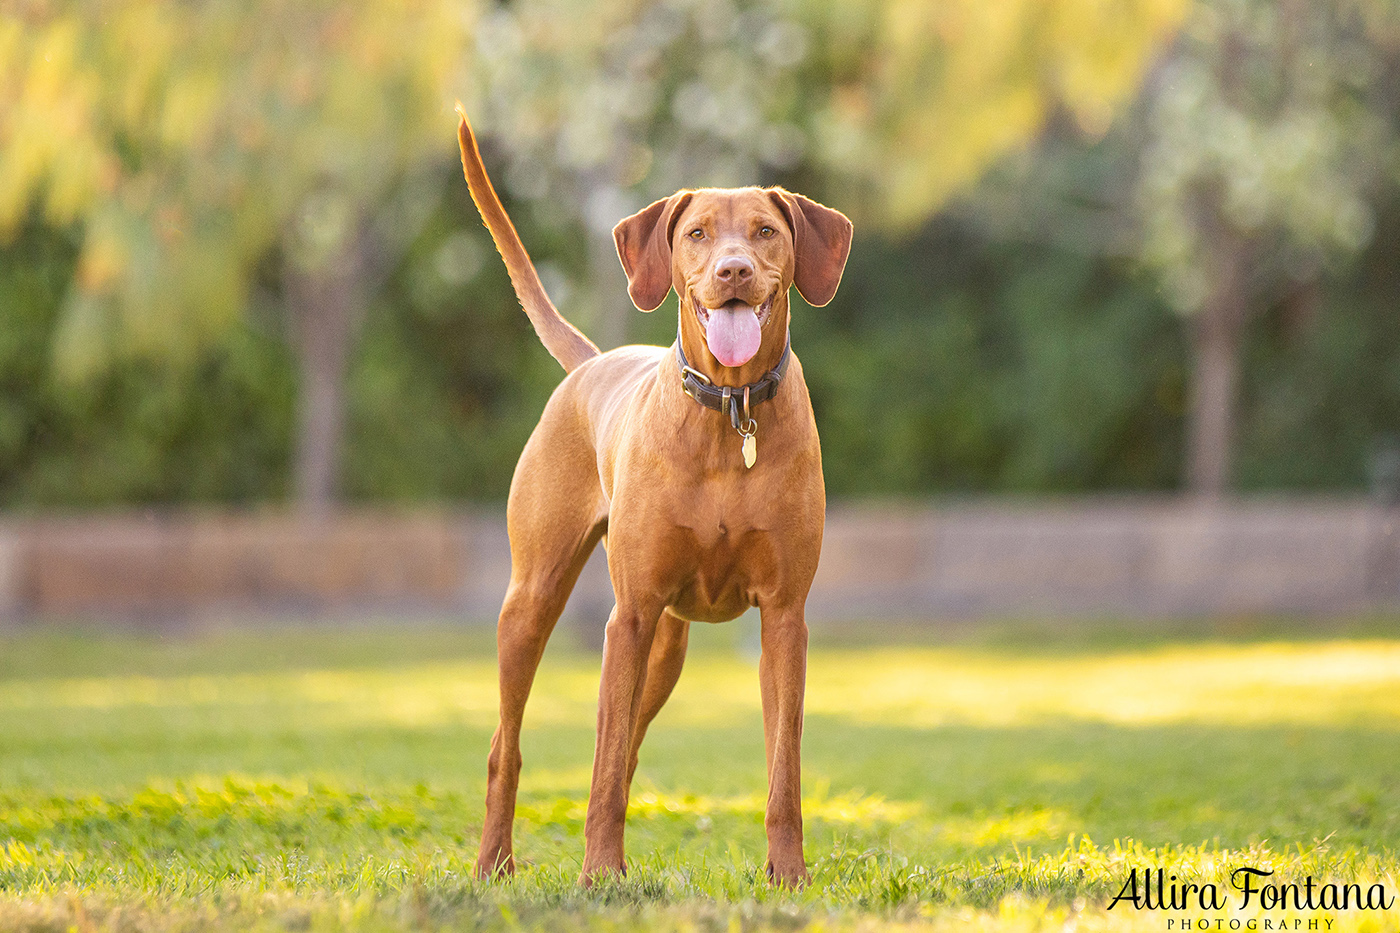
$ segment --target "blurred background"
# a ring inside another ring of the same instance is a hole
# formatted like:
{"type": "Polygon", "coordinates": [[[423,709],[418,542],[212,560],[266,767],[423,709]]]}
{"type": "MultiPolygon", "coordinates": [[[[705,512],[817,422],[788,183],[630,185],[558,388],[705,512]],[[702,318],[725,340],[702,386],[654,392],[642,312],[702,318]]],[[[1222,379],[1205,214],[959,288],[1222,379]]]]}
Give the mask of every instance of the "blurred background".
{"type": "MultiPolygon", "coordinates": [[[[850,214],[858,231],[840,294],[822,310],[794,303],[792,330],[816,408],[832,515],[816,603],[832,616],[1017,612],[1328,612],[1400,602],[1400,548],[1393,533],[1400,487],[1400,7],[1391,0],[656,0],[205,0],[6,0],[0,25],[0,617],[120,612],[181,617],[209,608],[417,607],[493,617],[508,566],[500,514],[515,460],[561,372],[531,331],[460,177],[452,103],[471,113],[496,183],[559,309],[603,347],[674,339],[675,297],[651,316],[630,306],[610,235],[618,219],[683,186],[782,184],[850,214]]],[[[588,613],[606,613],[607,583],[596,566],[580,587],[588,613]]]]}

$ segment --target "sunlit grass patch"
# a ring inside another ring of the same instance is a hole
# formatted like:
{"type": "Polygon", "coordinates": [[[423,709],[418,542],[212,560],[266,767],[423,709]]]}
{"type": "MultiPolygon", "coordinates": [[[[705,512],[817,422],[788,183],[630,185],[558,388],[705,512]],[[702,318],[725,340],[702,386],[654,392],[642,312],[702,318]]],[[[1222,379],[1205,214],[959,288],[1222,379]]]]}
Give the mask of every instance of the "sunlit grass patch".
{"type": "MultiPolygon", "coordinates": [[[[628,814],[629,877],[586,893],[577,886],[591,760],[599,658],[555,644],[540,674],[527,716],[516,847],[520,873],[512,882],[483,885],[472,878],[489,737],[495,721],[495,662],[484,644],[444,630],[222,634],[162,641],[130,636],[0,638],[0,931],[78,930],[827,929],[1167,930],[1159,913],[1106,908],[1131,868],[1162,867],[1217,882],[1244,861],[1292,877],[1366,878],[1399,894],[1396,851],[1400,848],[1400,641],[1383,639],[1093,646],[818,646],[811,652],[804,756],[804,812],[813,884],[800,892],[773,890],[763,877],[764,757],[756,664],[701,630],[680,686],[649,734],[628,814]]],[[[1332,930],[1397,929],[1396,916],[1338,912],[1332,930]]]]}
{"type": "Polygon", "coordinates": [[[809,669],[808,711],[923,725],[958,723],[1007,725],[1066,718],[1125,724],[1198,723],[1243,724],[1379,722],[1400,727],[1400,641],[1363,641],[1322,643],[1230,645],[1173,645],[1140,650],[1051,657],[961,649],[878,649],[848,657],[820,656],[809,669]]]}
{"type": "Polygon", "coordinates": [[[838,846],[812,861],[813,883],[801,891],[772,889],[754,869],[720,861],[693,863],[651,855],[635,860],[628,878],[607,881],[589,892],[578,887],[570,870],[554,866],[526,869],[509,881],[486,884],[469,879],[455,859],[372,859],[320,875],[307,873],[308,860],[293,856],[270,859],[258,871],[202,888],[185,888],[155,876],[171,867],[156,868],[150,875],[117,875],[95,884],[32,884],[24,895],[0,891],[0,930],[52,930],[61,918],[80,929],[189,929],[334,930],[453,929],[880,930],[969,928],[1004,930],[1165,930],[1206,921],[1208,929],[1311,929],[1349,931],[1398,929],[1396,911],[1267,909],[1243,906],[1230,874],[1244,864],[1287,882],[1382,884],[1394,892],[1397,879],[1393,858],[1318,848],[1282,853],[1261,845],[1242,850],[1184,846],[1152,850],[1128,843],[1100,846],[1082,838],[1042,856],[1017,851],[1000,860],[926,864],[893,852],[838,846]],[[1113,903],[1130,871],[1159,866],[1174,877],[1219,886],[1228,902],[1214,911],[1191,905],[1164,911],[1113,903]]]}

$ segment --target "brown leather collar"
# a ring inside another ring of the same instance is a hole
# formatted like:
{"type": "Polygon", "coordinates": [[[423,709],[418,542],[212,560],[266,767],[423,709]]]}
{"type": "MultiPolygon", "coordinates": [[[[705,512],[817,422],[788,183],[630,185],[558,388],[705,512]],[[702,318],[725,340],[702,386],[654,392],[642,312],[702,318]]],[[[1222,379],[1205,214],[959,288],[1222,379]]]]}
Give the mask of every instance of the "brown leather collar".
{"type": "Polygon", "coordinates": [[[790,360],[790,333],[785,342],[785,347],[777,365],[756,382],[736,387],[714,385],[708,377],[691,367],[682,350],[679,331],[676,343],[676,357],[682,376],[682,386],[687,395],[705,407],[729,415],[733,427],[742,434],[751,433],[752,408],[774,396],[784,376],[790,360]]]}

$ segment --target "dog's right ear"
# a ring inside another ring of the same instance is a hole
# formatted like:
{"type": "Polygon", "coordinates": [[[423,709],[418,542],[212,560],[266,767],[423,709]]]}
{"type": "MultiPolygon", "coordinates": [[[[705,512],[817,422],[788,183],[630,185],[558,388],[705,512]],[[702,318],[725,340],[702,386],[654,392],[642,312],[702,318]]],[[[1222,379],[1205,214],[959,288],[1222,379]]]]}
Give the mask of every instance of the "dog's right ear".
{"type": "Polygon", "coordinates": [[[678,220],[692,196],[692,192],[684,191],[656,202],[618,223],[613,232],[618,254],[627,277],[629,295],[636,306],[644,312],[654,311],[665,299],[672,286],[672,261],[671,238],[678,220]]]}

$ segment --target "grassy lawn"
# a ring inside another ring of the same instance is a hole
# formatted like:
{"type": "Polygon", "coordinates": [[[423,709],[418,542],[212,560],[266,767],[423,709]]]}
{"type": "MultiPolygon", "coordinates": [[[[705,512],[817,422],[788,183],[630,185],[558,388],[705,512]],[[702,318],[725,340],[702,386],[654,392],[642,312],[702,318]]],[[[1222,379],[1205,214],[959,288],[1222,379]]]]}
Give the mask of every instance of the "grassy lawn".
{"type": "Polygon", "coordinates": [[[576,886],[590,767],[599,658],[555,638],[528,710],[515,847],[522,871],[512,883],[481,885],[471,879],[495,700],[494,654],[489,634],[425,626],[269,629],[181,635],[22,631],[0,634],[0,931],[520,929],[893,930],[935,928],[1180,930],[1183,920],[1236,929],[1400,930],[1400,900],[1387,911],[1243,907],[1229,873],[1242,865],[1275,872],[1269,883],[1383,885],[1388,899],[1400,894],[1400,625],[1380,620],[1357,635],[1266,625],[1249,637],[1028,633],[872,645],[816,641],[809,664],[803,804],[813,884],[799,892],[772,890],[760,876],[765,769],[751,622],[694,632],[687,672],[645,744],[628,822],[629,877],[585,893],[576,886]],[[1113,901],[1131,875],[1161,868],[1180,883],[1217,884],[1224,908],[1156,910],[1113,901]]]}

